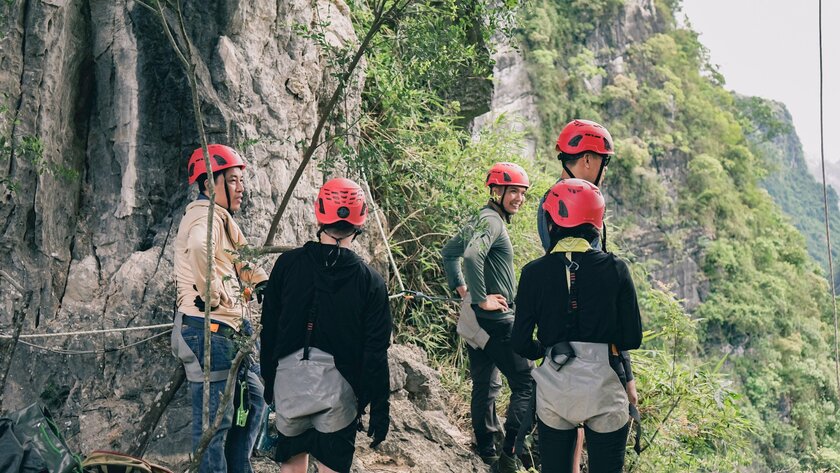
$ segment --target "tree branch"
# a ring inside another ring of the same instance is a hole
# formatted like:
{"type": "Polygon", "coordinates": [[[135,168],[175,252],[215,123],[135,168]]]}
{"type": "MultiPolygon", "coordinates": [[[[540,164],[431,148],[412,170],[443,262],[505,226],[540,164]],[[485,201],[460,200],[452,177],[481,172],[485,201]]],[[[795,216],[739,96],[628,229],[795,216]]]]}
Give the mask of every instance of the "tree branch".
{"type": "MultiPolygon", "coordinates": [[[[2,367],[0,370],[0,412],[3,412],[3,403],[7,377],[10,370],[16,348],[21,332],[26,313],[30,307],[34,292],[31,290],[23,293],[23,303],[15,306],[13,318],[13,334],[6,354],[3,360],[2,367]]],[[[7,274],[3,273],[4,276],[15,284],[7,274]]]]}
{"type": "Polygon", "coordinates": [[[303,158],[294,175],[272,220],[271,226],[264,245],[268,246],[273,243],[280,220],[286,209],[296,187],[315,150],[319,144],[319,138],[341,95],[374,36],[379,32],[385,21],[403,10],[413,0],[406,0],[404,4],[396,1],[387,12],[383,13],[385,1],[374,7],[374,21],[357,50],[347,70],[342,76],[337,86],[321,116],[311,138],[309,146],[305,152],[303,158]]]}
{"type": "Polygon", "coordinates": [[[156,395],[154,405],[146,411],[137,429],[134,439],[129,448],[129,454],[133,456],[142,458],[152,438],[161,416],[165,412],[175,395],[183,384],[186,378],[185,371],[182,363],[179,361],[175,370],[168,381],[156,395]]]}
{"type": "MultiPolygon", "coordinates": [[[[200,464],[200,460],[209,445],[212,438],[221,425],[227,405],[231,402],[233,395],[237,377],[241,363],[247,355],[251,353],[256,341],[259,337],[262,326],[256,323],[253,333],[239,350],[231,364],[226,383],[225,389],[215,416],[213,424],[210,429],[203,430],[203,433],[189,468],[189,472],[197,472],[200,464]]],[[[241,402],[247,402],[246,399],[241,402]]]]}

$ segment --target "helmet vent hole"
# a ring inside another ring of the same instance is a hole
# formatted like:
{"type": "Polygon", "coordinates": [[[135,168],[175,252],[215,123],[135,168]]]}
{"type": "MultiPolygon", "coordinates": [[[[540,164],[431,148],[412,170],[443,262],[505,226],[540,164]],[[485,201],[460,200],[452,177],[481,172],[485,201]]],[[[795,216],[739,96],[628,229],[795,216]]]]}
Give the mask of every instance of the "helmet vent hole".
{"type": "Polygon", "coordinates": [[[224,157],[214,154],[213,157],[216,162],[217,165],[226,165],[228,162],[224,157]]]}
{"type": "Polygon", "coordinates": [[[577,147],[580,143],[583,138],[583,135],[577,135],[575,136],[569,140],[568,145],[572,147],[577,147]]]}
{"type": "Polygon", "coordinates": [[[559,207],[558,212],[559,216],[563,218],[567,218],[569,214],[568,209],[565,204],[562,200],[559,203],[559,207]]]}
{"type": "Polygon", "coordinates": [[[503,178],[505,182],[512,182],[512,179],[510,175],[506,172],[503,173],[503,178]]]}
{"type": "Polygon", "coordinates": [[[605,138],[603,138],[605,150],[612,150],[612,146],[610,142],[610,141],[605,138]]]}
{"type": "Polygon", "coordinates": [[[325,211],[323,199],[319,198],[318,200],[319,206],[319,211],[321,214],[325,214],[326,213],[325,211]]]}

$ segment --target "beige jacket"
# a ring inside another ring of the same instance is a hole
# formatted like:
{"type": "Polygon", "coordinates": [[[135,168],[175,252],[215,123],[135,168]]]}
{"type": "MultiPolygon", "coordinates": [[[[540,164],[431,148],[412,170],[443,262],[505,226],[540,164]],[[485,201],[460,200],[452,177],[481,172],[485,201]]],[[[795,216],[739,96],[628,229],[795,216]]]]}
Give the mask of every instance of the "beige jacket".
{"type": "MultiPolygon", "coordinates": [[[[215,254],[214,275],[209,284],[211,289],[210,306],[217,308],[210,313],[213,319],[224,323],[238,330],[243,312],[243,299],[240,289],[240,283],[255,285],[269,278],[263,268],[243,269],[243,263],[235,263],[237,249],[247,243],[242,231],[228,212],[216,204],[214,211],[213,237],[215,254]]],[[[175,243],[175,252],[174,261],[177,290],[177,300],[178,310],[186,315],[203,317],[204,313],[198,309],[194,303],[196,296],[204,297],[207,285],[206,274],[207,270],[206,243],[208,200],[198,200],[189,204],[181,221],[175,243]]]]}

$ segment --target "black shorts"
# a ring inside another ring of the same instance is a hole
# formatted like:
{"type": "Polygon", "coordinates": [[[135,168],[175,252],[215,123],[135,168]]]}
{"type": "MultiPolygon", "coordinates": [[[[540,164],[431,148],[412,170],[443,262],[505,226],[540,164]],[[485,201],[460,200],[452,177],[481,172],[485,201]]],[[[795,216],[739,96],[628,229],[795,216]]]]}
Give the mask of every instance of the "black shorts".
{"type": "Polygon", "coordinates": [[[314,429],[310,429],[297,436],[287,437],[280,433],[276,452],[275,460],[281,463],[285,462],[297,455],[303,453],[309,453],[318,461],[327,467],[338,472],[350,472],[355,449],[355,440],[357,429],[357,424],[355,420],[346,427],[336,432],[330,433],[321,433],[314,429]]]}

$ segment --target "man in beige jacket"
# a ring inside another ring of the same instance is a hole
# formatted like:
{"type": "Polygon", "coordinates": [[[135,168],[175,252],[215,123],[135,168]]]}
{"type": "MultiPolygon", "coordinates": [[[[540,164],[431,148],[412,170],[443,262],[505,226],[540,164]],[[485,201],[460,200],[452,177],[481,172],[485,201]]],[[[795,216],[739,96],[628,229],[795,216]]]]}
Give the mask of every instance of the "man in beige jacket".
{"type": "MultiPolygon", "coordinates": [[[[240,209],[244,190],[243,177],[244,161],[238,153],[228,146],[214,144],[208,146],[214,173],[211,181],[208,177],[201,147],[193,153],[188,164],[189,184],[198,183],[200,193],[197,199],[187,206],[176,237],[174,261],[178,308],[172,338],[173,353],[184,363],[193,408],[192,431],[193,449],[197,448],[202,432],[204,341],[204,320],[206,306],[210,304],[211,330],[210,417],[212,422],[222,397],[231,363],[237,352],[237,339],[252,334],[250,322],[244,316],[252,288],[256,287],[257,301],[262,302],[261,290],[268,278],[262,268],[250,269],[237,260],[237,250],[246,244],[245,237],[231,215],[240,209]],[[207,279],[207,235],[209,198],[207,188],[214,185],[215,201],[212,235],[214,260],[212,277],[207,279]],[[210,299],[204,300],[209,285],[210,299]]],[[[235,401],[227,407],[224,419],[201,460],[200,473],[218,472],[251,473],[250,457],[259,427],[259,420],[264,409],[263,386],[259,376],[259,364],[246,361],[238,371],[235,401]]]]}

